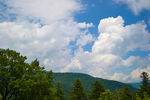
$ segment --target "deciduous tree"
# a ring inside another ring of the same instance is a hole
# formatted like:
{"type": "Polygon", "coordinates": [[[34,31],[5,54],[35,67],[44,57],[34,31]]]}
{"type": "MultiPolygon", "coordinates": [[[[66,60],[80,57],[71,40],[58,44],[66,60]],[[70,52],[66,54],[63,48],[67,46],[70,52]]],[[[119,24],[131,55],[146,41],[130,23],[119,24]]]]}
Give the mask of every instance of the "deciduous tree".
{"type": "Polygon", "coordinates": [[[21,54],[17,52],[12,50],[6,49],[0,49],[0,93],[2,96],[2,100],[10,100],[8,99],[15,100],[46,100],[51,98],[51,100],[53,100],[52,98],[54,94],[54,88],[52,84],[52,81],[54,77],[52,75],[52,71],[48,72],[45,75],[44,72],[44,67],[40,67],[39,63],[37,59],[35,60],[30,64],[26,63],[25,60],[28,59],[24,56],[20,55],[21,54]]]}

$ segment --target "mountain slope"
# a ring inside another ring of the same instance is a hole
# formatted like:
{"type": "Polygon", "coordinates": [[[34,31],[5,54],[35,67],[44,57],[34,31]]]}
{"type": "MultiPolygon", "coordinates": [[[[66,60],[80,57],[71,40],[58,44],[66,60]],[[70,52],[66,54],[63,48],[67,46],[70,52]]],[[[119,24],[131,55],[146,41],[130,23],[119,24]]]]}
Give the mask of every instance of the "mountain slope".
{"type": "Polygon", "coordinates": [[[141,83],[127,83],[130,85],[135,88],[139,89],[141,85],[141,83]]]}
{"type": "Polygon", "coordinates": [[[124,88],[126,86],[128,86],[133,93],[134,91],[138,90],[130,85],[116,81],[103,79],[101,78],[96,78],[86,74],[76,73],[54,73],[53,75],[55,76],[54,83],[57,84],[55,83],[60,82],[63,90],[64,90],[67,95],[71,92],[71,89],[73,84],[76,79],[80,79],[82,82],[82,84],[85,89],[88,93],[91,91],[92,86],[91,86],[93,82],[96,82],[94,81],[98,80],[103,84],[106,89],[111,89],[109,90],[113,91],[117,89],[124,88]]]}

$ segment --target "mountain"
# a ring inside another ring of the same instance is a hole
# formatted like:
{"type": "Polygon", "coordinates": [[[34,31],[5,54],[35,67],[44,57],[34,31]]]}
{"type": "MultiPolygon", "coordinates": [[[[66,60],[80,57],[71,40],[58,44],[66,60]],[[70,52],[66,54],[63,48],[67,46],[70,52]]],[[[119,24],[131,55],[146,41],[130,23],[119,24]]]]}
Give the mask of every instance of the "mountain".
{"type": "Polygon", "coordinates": [[[77,73],[53,73],[54,77],[55,75],[54,83],[57,84],[55,83],[60,82],[61,84],[62,89],[65,91],[66,95],[69,95],[70,91],[71,93],[72,86],[74,82],[76,79],[80,79],[82,82],[82,84],[85,89],[88,93],[91,91],[92,87],[92,83],[93,83],[97,80],[98,80],[104,85],[105,89],[110,89],[112,91],[117,90],[115,89],[125,88],[123,87],[128,86],[131,91],[133,92],[137,90],[137,89],[128,84],[123,83],[116,81],[110,80],[99,78],[93,77],[89,75],[85,74],[77,73]]]}
{"type": "Polygon", "coordinates": [[[141,85],[141,83],[127,83],[130,85],[135,88],[139,89],[141,85]]]}

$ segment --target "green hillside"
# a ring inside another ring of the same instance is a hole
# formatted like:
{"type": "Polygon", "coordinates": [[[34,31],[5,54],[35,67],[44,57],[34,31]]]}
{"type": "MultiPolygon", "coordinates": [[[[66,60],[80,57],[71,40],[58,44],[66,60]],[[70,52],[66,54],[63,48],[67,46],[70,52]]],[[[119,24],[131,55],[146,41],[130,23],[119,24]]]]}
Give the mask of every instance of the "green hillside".
{"type": "Polygon", "coordinates": [[[83,86],[87,92],[91,92],[90,91],[92,87],[91,88],[92,83],[96,81],[97,80],[98,80],[104,85],[105,89],[111,89],[109,90],[113,91],[117,89],[124,88],[126,86],[128,86],[132,92],[136,91],[137,89],[127,84],[116,81],[103,79],[101,78],[96,78],[86,74],[76,73],[54,73],[53,75],[55,76],[54,83],[60,82],[63,90],[65,91],[66,95],[68,95],[70,93],[74,80],[79,79],[82,81],[83,86]]]}

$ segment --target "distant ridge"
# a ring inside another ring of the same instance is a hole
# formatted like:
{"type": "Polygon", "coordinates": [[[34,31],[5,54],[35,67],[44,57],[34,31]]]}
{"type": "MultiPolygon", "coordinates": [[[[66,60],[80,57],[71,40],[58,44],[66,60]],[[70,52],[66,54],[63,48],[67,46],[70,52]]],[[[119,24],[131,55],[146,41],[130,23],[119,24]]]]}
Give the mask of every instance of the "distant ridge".
{"type": "Polygon", "coordinates": [[[126,83],[128,84],[135,88],[139,89],[141,85],[141,83],[126,83]]]}
{"type": "Polygon", "coordinates": [[[93,82],[96,82],[94,81],[98,80],[104,85],[105,89],[111,89],[109,90],[114,91],[118,89],[123,88],[126,86],[128,86],[131,92],[133,92],[137,90],[136,88],[131,86],[131,85],[124,83],[112,80],[110,80],[99,78],[94,77],[87,74],[77,73],[53,73],[54,77],[55,75],[54,83],[57,84],[55,83],[60,82],[61,84],[62,89],[65,91],[66,95],[68,95],[71,91],[72,86],[74,82],[76,79],[80,79],[82,82],[82,84],[85,89],[88,93],[91,91],[92,86],[91,86],[93,82]]]}

